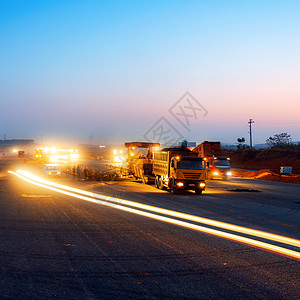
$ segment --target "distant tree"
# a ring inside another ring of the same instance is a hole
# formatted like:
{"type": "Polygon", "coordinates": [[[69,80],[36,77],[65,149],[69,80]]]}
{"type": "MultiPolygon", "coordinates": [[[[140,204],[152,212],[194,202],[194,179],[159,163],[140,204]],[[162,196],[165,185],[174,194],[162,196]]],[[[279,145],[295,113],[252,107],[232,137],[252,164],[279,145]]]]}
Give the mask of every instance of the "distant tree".
{"type": "Polygon", "coordinates": [[[243,138],[238,138],[237,140],[239,144],[238,144],[237,148],[238,146],[238,150],[242,149],[246,146],[242,144],[245,142],[245,138],[241,137],[243,138]]]}
{"type": "Polygon", "coordinates": [[[271,137],[269,137],[266,141],[267,144],[271,147],[275,147],[282,148],[292,144],[292,140],[290,134],[289,134],[285,132],[285,133],[276,134],[271,137]]]}

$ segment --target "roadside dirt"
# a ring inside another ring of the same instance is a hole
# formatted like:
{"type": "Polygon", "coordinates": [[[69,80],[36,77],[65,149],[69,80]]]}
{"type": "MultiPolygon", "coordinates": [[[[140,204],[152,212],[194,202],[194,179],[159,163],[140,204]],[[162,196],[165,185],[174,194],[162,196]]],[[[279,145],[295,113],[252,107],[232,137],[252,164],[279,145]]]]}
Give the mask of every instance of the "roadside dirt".
{"type": "Polygon", "coordinates": [[[251,158],[247,158],[240,153],[226,153],[227,156],[231,158],[231,164],[232,168],[243,169],[245,170],[232,170],[233,175],[240,177],[250,178],[264,180],[289,183],[300,184],[300,159],[293,157],[286,156],[282,157],[273,157],[263,158],[259,157],[251,158]],[[292,167],[293,174],[280,174],[280,166],[292,167]]]}
{"type": "Polygon", "coordinates": [[[300,175],[290,174],[288,175],[278,174],[268,169],[263,169],[259,171],[234,170],[232,171],[233,175],[239,177],[249,178],[256,179],[272,181],[279,182],[291,183],[296,184],[300,184],[300,175]]]}
{"type": "Polygon", "coordinates": [[[257,171],[263,169],[268,169],[275,173],[280,174],[280,167],[285,166],[292,167],[292,174],[300,174],[300,159],[294,157],[284,156],[286,157],[266,158],[260,158],[256,157],[251,159],[245,159],[241,153],[226,153],[227,156],[231,158],[231,164],[233,168],[237,168],[251,170],[255,170],[257,171]]]}

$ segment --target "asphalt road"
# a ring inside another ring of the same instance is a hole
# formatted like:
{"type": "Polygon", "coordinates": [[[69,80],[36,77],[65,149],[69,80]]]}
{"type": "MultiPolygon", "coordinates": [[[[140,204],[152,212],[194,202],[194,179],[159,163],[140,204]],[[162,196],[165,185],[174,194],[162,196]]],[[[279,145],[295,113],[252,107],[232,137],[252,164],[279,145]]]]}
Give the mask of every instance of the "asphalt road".
{"type": "MultiPolygon", "coordinates": [[[[0,161],[0,229],[0,283],[1,299],[43,299],[47,298],[70,299],[281,299],[299,299],[300,291],[300,262],[295,260],[238,243],[162,222],[68,196],[30,184],[4,171],[20,168],[35,170],[40,166],[20,164],[18,167],[14,161],[9,167],[9,161],[0,161]]],[[[229,182],[209,181],[207,191],[200,196],[187,192],[176,195],[136,182],[119,181],[102,183],[77,181],[70,177],[64,177],[55,181],[79,188],[186,213],[300,239],[300,185],[295,185],[240,179],[233,179],[229,182]],[[258,192],[236,192],[231,190],[252,188],[258,192]]]]}

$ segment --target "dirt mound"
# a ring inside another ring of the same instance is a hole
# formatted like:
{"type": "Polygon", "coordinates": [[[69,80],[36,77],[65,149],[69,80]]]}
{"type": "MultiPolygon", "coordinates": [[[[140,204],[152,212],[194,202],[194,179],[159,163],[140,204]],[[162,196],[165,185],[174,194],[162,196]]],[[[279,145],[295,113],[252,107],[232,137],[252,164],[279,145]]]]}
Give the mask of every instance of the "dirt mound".
{"type": "Polygon", "coordinates": [[[299,153],[294,151],[293,152],[289,151],[261,150],[251,149],[247,149],[247,151],[239,152],[228,152],[224,154],[231,158],[231,164],[233,168],[237,168],[250,170],[254,170],[269,169],[275,173],[279,173],[282,166],[292,167],[293,171],[293,174],[300,174],[300,157],[298,157],[299,153]]]}
{"type": "Polygon", "coordinates": [[[274,172],[269,169],[263,169],[259,171],[234,170],[232,172],[234,176],[240,177],[256,179],[272,181],[290,183],[296,184],[300,184],[300,175],[289,174],[289,175],[278,174],[274,172]]]}

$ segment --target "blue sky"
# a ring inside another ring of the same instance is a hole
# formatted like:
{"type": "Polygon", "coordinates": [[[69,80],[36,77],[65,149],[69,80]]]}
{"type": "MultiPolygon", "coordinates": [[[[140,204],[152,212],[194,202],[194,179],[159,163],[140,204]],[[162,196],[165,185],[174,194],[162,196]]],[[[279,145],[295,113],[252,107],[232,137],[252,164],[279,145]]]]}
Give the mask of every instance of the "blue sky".
{"type": "Polygon", "coordinates": [[[91,134],[97,142],[135,140],[142,139],[144,133],[162,116],[169,118],[168,109],[188,90],[208,111],[207,116],[196,121],[188,132],[174,122],[174,126],[188,139],[194,141],[213,140],[234,143],[238,137],[248,138],[247,121],[251,118],[255,119],[254,132],[254,142],[261,143],[272,134],[288,131],[294,140],[300,140],[300,84],[300,3],[296,1],[212,1],[129,1],[26,1],[0,0],[0,93],[2,117],[0,121],[1,135],[6,134],[8,138],[38,138],[42,135],[47,138],[72,139],[79,142],[87,142],[91,134]]]}

